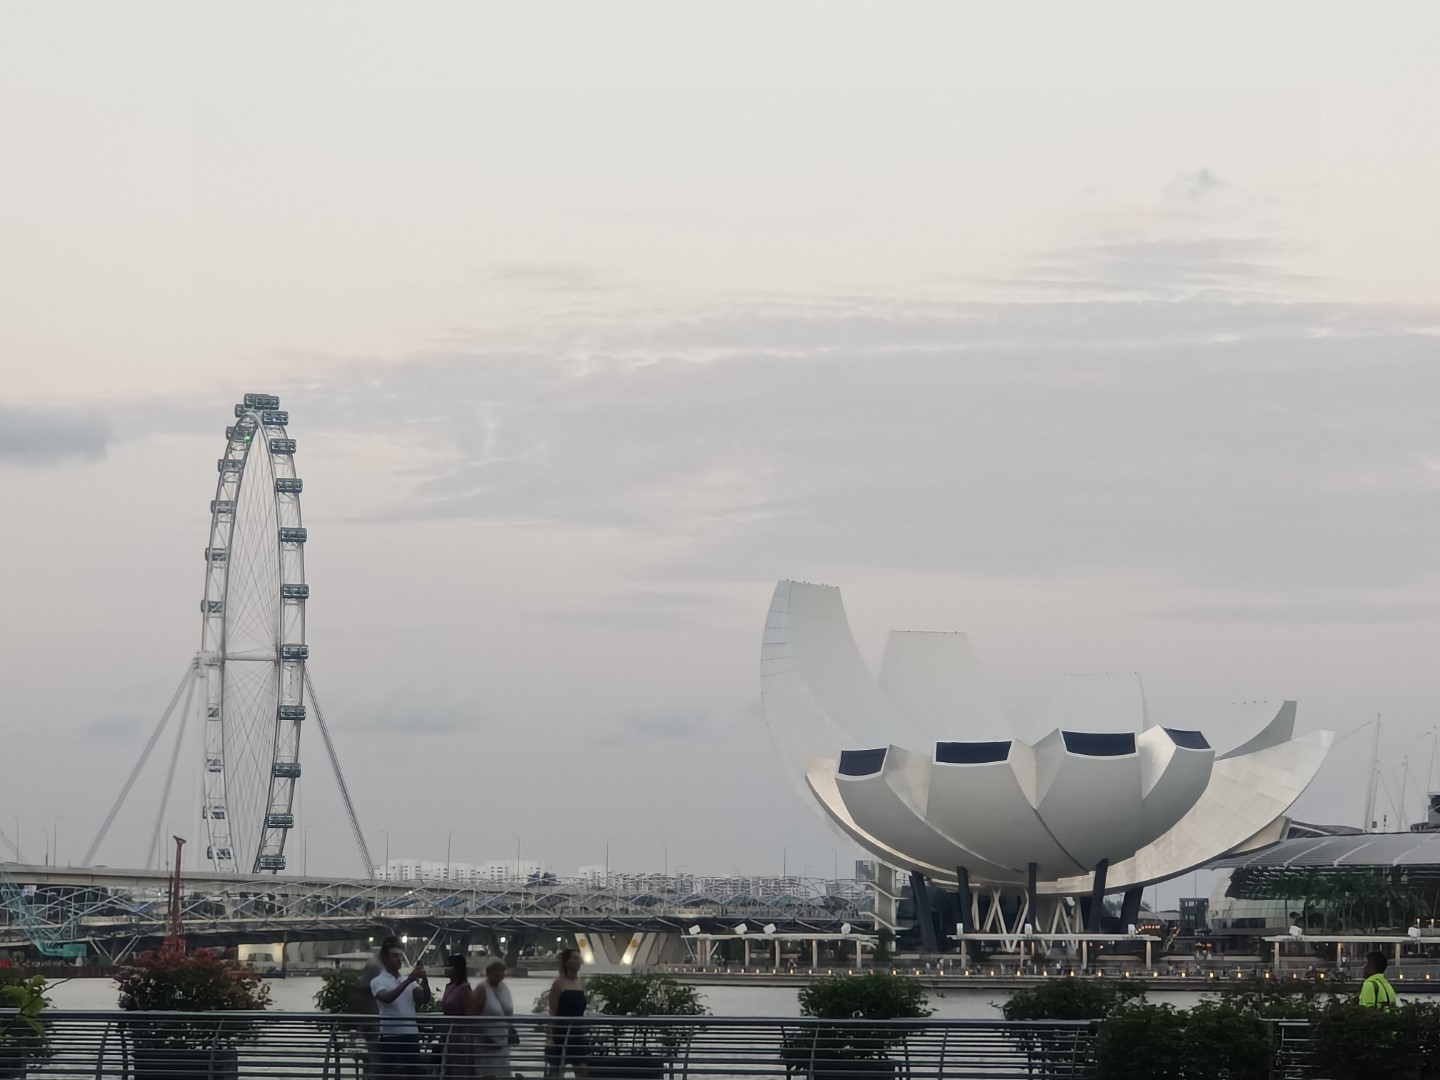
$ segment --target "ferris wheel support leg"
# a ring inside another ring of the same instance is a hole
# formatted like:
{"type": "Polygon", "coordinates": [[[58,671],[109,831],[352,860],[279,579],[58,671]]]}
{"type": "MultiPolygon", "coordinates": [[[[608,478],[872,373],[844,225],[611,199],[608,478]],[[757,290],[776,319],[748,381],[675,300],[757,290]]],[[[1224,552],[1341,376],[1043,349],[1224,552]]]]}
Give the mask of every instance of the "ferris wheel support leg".
{"type": "Polygon", "coordinates": [[[192,679],[193,660],[179,684],[121,791],[84,858],[83,865],[90,866],[98,849],[102,843],[164,730],[182,695],[192,679]]]}
{"type": "Polygon", "coordinates": [[[162,833],[169,800],[184,739],[187,721],[194,692],[195,679],[187,679],[187,687],[181,711],[181,719],[177,726],[175,741],[164,786],[153,829],[150,853],[147,857],[147,868],[155,866],[161,861],[162,842],[162,833]]]}
{"type": "Polygon", "coordinates": [[[374,867],[343,774],[334,745],[313,687],[308,664],[305,669],[304,678],[307,695],[314,710],[337,784],[351,825],[358,849],[364,863],[367,878],[374,881],[374,867]]]}

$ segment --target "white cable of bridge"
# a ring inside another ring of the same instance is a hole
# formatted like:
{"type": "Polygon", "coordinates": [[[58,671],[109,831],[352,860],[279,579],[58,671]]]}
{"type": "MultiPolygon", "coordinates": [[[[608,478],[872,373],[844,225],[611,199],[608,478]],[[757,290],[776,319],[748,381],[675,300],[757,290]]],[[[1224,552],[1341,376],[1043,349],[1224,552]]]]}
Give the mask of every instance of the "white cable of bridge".
{"type": "Polygon", "coordinates": [[[111,808],[102,826],[84,857],[82,865],[89,866],[93,864],[94,857],[105,838],[155,746],[158,742],[178,702],[193,678],[194,664],[193,660],[186,668],[185,673],[175,691],[115,802],[111,808]]]}

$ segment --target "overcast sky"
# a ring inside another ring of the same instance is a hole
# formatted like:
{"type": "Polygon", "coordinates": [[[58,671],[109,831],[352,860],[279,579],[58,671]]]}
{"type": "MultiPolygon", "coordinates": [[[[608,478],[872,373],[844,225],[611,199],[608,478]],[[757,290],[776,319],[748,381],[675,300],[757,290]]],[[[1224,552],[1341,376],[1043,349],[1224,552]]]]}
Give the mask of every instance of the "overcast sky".
{"type": "MultiPolygon", "coordinates": [[[[758,709],[758,642],[777,577],[838,583],[872,663],[890,627],[969,630],[1018,722],[1037,712],[1059,671],[1140,670],[1154,721],[1198,727],[1233,699],[1297,697],[1303,726],[1347,732],[1383,712],[1387,774],[1379,812],[1414,817],[1433,755],[1440,550],[1440,214],[1440,10],[1430,3],[827,3],[9,4],[0,9],[0,567],[0,826],[38,859],[41,830],[58,831],[60,861],[78,861],[197,645],[207,511],[231,406],[246,390],[276,393],[291,411],[308,528],[312,669],[374,852],[443,859],[451,828],[455,859],[538,857],[564,874],[611,853],[617,869],[827,873],[857,853],[834,840],[779,772],[758,709]]],[[[311,873],[359,870],[312,726],[302,807],[311,873]]],[[[1298,810],[1311,819],[1359,823],[1369,734],[1348,737],[1298,810]]],[[[152,770],[100,857],[111,865],[143,861],[164,767],[152,770]]]]}

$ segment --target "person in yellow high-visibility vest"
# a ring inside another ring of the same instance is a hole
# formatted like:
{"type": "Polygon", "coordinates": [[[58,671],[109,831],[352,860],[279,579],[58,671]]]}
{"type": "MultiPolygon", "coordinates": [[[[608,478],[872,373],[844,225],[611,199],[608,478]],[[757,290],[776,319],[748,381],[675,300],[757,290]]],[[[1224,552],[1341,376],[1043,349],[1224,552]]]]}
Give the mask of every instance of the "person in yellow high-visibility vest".
{"type": "Polygon", "coordinates": [[[1383,1008],[1393,1008],[1397,1003],[1397,993],[1385,975],[1388,964],[1385,954],[1378,949],[1367,953],[1364,971],[1364,980],[1360,993],[1359,1004],[1363,1006],[1383,1008]]]}

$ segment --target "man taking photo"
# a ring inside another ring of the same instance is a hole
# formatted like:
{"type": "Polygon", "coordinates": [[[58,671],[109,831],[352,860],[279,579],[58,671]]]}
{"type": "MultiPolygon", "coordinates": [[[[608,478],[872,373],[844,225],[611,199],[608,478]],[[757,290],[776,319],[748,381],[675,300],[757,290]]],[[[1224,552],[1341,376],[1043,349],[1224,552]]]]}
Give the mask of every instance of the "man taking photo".
{"type": "Polygon", "coordinates": [[[431,1000],[431,992],[424,966],[417,963],[409,974],[402,977],[401,971],[405,961],[404,951],[398,943],[388,943],[382,950],[381,961],[386,969],[372,979],[370,986],[380,1016],[376,1058],[379,1076],[384,1079],[420,1076],[420,1052],[419,1029],[416,1017],[416,1005],[431,1000]]]}

